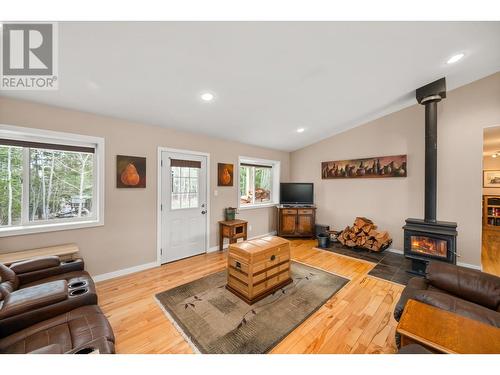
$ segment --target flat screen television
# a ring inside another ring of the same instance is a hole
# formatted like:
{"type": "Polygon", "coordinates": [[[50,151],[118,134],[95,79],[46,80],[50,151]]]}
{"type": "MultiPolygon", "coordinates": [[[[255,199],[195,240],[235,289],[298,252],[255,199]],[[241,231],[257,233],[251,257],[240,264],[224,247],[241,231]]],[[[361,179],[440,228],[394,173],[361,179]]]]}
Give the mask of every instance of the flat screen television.
{"type": "Polygon", "coordinates": [[[302,204],[307,205],[314,205],[314,187],[313,183],[280,183],[280,204],[291,205],[298,205],[302,204]]]}

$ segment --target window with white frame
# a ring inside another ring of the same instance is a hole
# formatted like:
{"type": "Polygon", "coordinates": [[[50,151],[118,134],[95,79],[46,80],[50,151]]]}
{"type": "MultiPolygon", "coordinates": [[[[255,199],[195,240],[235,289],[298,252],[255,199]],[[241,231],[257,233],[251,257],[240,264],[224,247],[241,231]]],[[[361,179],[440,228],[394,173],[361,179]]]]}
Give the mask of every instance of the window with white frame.
{"type": "Polygon", "coordinates": [[[69,228],[84,224],[102,224],[102,205],[103,183],[100,171],[102,167],[100,157],[103,153],[104,141],[99,138],[13,127],[1,125],[0,130],[0,235],[20,234],[69,228]]]}
{"type": "Polygon", "coordinates": [[[247,207],[267,205],[277,204],[279,201],[278,193],[280,170],[280,163],[275,161],[247,158],[240,157],[239,164],[239,207],[247,207]]]}

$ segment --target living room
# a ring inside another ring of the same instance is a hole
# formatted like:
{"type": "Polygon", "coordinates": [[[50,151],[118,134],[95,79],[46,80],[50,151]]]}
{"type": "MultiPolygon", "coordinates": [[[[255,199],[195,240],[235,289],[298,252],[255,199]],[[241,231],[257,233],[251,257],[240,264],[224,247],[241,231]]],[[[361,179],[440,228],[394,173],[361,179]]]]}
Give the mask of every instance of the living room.
{"type": "Polygon", "coordinates": [[[50,22],[14,16],[1,21],[2,59],[0,98],[0,353],[15,362],[15,354],[267,354],[400,354],[408,364],[419,360],[413,354],[426,354],[430,364],[434,354],[500,354],[500,222],[500,172],[497,161],[500,156],[500,22],[479,20],[370,22],[348,20],[323,22],[186,22],[130,20],[96,22],[64,14],[50,22]]]}

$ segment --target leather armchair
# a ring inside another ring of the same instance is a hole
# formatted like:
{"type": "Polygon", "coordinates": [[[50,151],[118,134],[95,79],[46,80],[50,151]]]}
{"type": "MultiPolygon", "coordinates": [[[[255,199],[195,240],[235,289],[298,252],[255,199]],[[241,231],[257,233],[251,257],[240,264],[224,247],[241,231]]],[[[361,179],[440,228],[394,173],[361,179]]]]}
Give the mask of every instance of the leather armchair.
{"type": "MultiPolygon", "coordinates": [[[[411,279],[403,291],[394,311],[395,320],[399,321],[407,301],[413,299],[496,327],[500,329],[500,277],[479,271],[442,262],[432,261],[428,264],[425,278],[416,277],[411,279]]],[[[399,347],[399,338],[396,334],[396,342],[399,347]]]]}

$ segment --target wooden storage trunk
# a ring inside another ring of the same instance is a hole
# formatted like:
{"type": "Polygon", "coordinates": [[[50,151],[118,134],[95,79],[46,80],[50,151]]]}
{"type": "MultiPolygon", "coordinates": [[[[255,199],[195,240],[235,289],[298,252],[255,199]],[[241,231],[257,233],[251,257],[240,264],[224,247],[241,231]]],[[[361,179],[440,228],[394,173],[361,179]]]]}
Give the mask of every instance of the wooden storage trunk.
{"type": "Polygon", "coordinates": [[[284,286],[292,282],[290,271],[290,245],[289,241],[279,237],[268,236],[258,239],[231,244],[229,248],[228,257],[228,277],[227,288],[250,305],[263,298],[284,286]]]}

